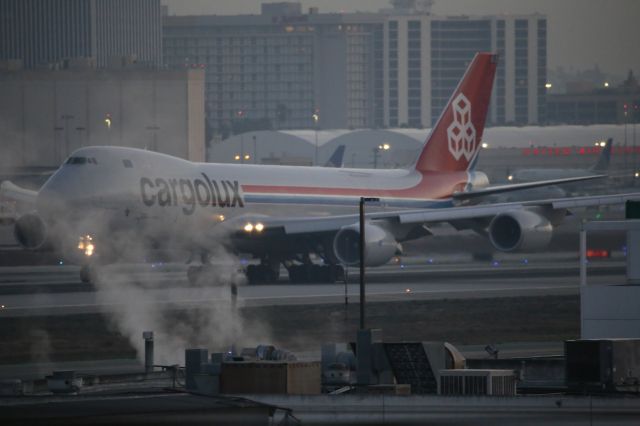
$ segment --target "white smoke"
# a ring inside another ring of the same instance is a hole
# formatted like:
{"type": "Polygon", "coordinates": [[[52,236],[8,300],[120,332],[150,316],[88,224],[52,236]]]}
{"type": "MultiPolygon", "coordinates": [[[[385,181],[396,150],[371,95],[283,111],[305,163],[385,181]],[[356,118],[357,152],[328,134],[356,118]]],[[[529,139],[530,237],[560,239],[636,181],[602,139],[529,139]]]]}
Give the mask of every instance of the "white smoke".
{"type": "MultiPolygon", "coordinates": [[[[184,357],[184,350],[188,348],[206,348],[212,351],[223,351],[232,346],[239,348],[264,342],[270,339],[268,330],[264,327],[245,323],[238,306],[233,306],[230,285],[243,285],[246,280],[239,268],[239,259],[229,253],[219,244],[215,244],[210,251],[213,262],[212,271],[196,286],[191,286],[186,279],[186,275],[173,282],[162,281],[163,271],[146,277],[144,287],[139,275],[128,268],[109,266],[100,269],[95,283],[97,303],[107,306],[106,314],[113,325],[125,336],[136,350],[140,360],[144,358],[144,341],[141,334],[145,331],[154,331],[155,364],[182,364],[184,357]]],[[[146,266],[136,265],[138,270],[146,266]]]]}
{"type": "Polygon", "coordinates": [[[55,231],[56,236],[93,234],[97,257],[103,247],[117,258],[98,259],[94,280],[96,304],[104,306],[104,313],[111,325],[127,338],[136,351],[139,359],[144,359],[144,341],[142,335],[145,331],[154,331],[155,363],[165,365],[184,363],[184,350],[188,348],[206,348],[212,351],[223,351],[234,345],[237,349],[271,341],[269,329],[261,325],[247,324],[242,315],[241,300],[233,307],[230,285],[245,285],[246,279],[240,267],[240,259],[226,248],[224,229],[213,224],[205,237],[199,228],[200,237],[191,229],[181,229],[178,225],[170,229],[131,228],[124,230],[122,226],[114,226],[108,212],[91,212],[84,220],[71,223],[60,223],[55,231]],[[189,256],[186,249],[198,246],[207,250],[211,261],[210,271],[198,285],[192,285],[188,282],[185,262],[189,256]],[[150,263],[159,256],[171,255],[173,263],[150,263]],[[151,238],[162,241],[162,245],[155,244],[151,238]]]}

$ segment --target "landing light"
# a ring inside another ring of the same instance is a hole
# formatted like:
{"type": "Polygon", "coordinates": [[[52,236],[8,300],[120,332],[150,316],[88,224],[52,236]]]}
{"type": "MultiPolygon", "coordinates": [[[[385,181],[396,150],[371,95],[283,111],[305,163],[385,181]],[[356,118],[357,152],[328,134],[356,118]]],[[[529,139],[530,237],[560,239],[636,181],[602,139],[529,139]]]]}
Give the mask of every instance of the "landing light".
{"type": "Polygon", "coordinates": [[[634,176],[635,178],[639,178],[640,176],[640,172],[635,172],[634,176]]]}
{"type": "Polygon", "coordinates": [[[483,149],[487,149],[489,146],[489,144],[485,142],[484,141],[481,145],[481,146],[483,149]]]}
{"type": "Polygon", "coordinates": [[[255,231],[255,232],[259,233],[263,231],[265,227],[264,224],[263,224],[259,222],[255,224],[248,222],[243,228],[245,232],[250,233],[255,231]]]}
{"type": "Polygon", "coordinates": [[[506,178],[510,181],[513,181],[513,175],[510,175],[506,178]]]}
{"type": "Polygon", "coordinates": [[[411,289],[411,288],[406,288],[405,291],[405,293],[409,294],[409,292],[410,294],[412,290],[411,289]]]}
{"type": "Polygon", "coordinates": [[[78,243],[78,250],[82,251],[83,252],[85,256],[89,257],[93,255],[95,251],[95,246],[93,242],[93,238],[89,235],[85,235],[85,236],[80,237],[78,243]]]}

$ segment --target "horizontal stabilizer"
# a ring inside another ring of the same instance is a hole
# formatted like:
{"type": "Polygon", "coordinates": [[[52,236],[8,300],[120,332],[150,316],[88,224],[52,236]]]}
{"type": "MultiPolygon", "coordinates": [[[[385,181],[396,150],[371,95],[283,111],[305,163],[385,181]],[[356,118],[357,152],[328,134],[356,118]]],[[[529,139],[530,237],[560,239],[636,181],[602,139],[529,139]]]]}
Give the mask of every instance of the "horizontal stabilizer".
{"type": "Polygon", "coordinates": [[[591,176],[587,176],[567,178],[523,183],[493,186],[472,191],[454,193],[453,198],[457,200],[468,200],[495,194],[541,187],[575,182],[604,178],[608,175],[593,175],[591,176]]]}

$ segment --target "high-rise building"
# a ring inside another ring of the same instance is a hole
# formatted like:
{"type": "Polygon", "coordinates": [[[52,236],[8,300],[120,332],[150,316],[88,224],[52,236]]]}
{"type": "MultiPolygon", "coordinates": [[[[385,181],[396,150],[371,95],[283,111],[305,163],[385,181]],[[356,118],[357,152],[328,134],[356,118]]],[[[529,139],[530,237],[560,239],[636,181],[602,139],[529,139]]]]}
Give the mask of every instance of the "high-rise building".
{"type": "Polygon", "coordinates": [[[209,124],[215,129],[221,131],[261,124],[281,129],[294,128],[359,128],[372,126],[372,86],[373,80],[372,35],[370,29],[371,15],[318,14],[312,9],[309,14],[302,14],[299,3],[264,4],[262,15],[234,16],[166,16],[164,22],[164,53],[166,63],[172,67],[197,67],[206,69],[206,98],[209,124]]]}
{"type": "Polygon", "coordinates": [[[45,66],[68,59],[85,58],[92,58],[98,67],[105,67],[113,57],[132,57],[139,63],[158,66],[162,63],[162,36],[160,0],[0,0],[0,61],[21,61],[23,67],[28,69],[45,66]]]}
{"type": "Polygon", "coordinates": [[[545,117],[546,51],[546,18],[540,15],[476,16],[455,16],[439,17],[425,13],[421,15],[407,12],[388,16],[385,26],[385,53],[387,90],[384,96],[386,105],[384,126],[394,127],[407,125],[411,127],[429,126],[434,124],[471,60],[476,52],[485,51],[496,52],[500,55],[488,120],[489,124],[534,124],[543,122],[545,117]]]}
{"type": "Polygon", "coordinates": [[[164,20],[164,58],[170,67],[198,67],[206,69],[206,106],[208,123],[213,130],[223,134],[268,127],[281,129],[311,128],[428,127],[434,123],[474,54],[479,51],[493,51],[501,54],[488,121],[492,124],[534,124],[543,121],[545,112],[546,55],[546,18],[540,15],[506,16],[435,16],[430,13],[431,0],[393,0],[393,8],[374,13],[320,13],[316,7],[304,13],[299,3],[264,4],[261,15],[212,16],[166,16],[164,20]]]}

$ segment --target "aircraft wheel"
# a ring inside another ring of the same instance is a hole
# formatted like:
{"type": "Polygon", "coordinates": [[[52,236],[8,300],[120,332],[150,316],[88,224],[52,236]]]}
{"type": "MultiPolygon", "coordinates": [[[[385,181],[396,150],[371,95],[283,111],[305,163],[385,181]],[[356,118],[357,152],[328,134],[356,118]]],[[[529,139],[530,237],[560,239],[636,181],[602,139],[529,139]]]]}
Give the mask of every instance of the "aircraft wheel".
{"type": "Polygon", "coordinates": [[[95,283],[96,277],[96,271],[94,266],[92,265],[84,265],[81,267],[80,274],[80,278],[81,282],[86,283],[95,283]]]}
{"type": "Polygon", "coordinates": [[[264,265],[265,281],[269,283],[276,283],[278,280],[280,276],[280,267],[279,262],[278,264],[271,266],[264,265]]]}
{"type": "Polygon", "coordinates": [[[307,269],[306,265],[294,265],[289,268],[289,276],[290,282],[295,283],[302,283],[307,282],[307,269]]]}
{"type": "Polygon", "coordinates": [[[246,274],[249,284],[257,284],[261,281],[260,278],[259,268],[255,265],[249,265],[246,270],[246,274]]]}
{"type": "Polygon", "coordinates": [[[337,267],[336,265],[328,265],[324,267],[325,271],[324,275],[323,273],[324,278],[324,282],[331,284],[334,284],[339,276],[338,274],[337,267]]]}

